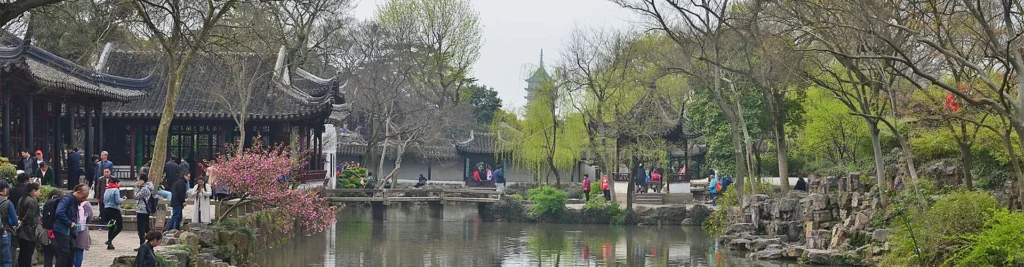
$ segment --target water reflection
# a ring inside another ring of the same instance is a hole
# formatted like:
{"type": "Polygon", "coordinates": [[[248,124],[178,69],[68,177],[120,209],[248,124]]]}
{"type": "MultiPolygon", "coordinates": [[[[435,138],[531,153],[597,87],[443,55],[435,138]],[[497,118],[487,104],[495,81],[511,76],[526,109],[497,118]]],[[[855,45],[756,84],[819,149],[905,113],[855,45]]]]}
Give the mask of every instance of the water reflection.
{"type": "Polygon", "coordinates": [[[628,226],[495,223],[482,222],[476,216],[476,206],[448,204],[445,208],[444,220],[433,220],[428,218],[426,206],[397,206],[389,209],[387,223],[371,223],[369,209],[355,208],[343,209],[338,216],[339,222],[325,234],[299,238],[281,247],[274,248],[260,257],[261,266],[789,266],[794,264],[774,262],[752,261],[739,254],[722,249],[702,229],[695,227],[644,227],[628,226]]]}

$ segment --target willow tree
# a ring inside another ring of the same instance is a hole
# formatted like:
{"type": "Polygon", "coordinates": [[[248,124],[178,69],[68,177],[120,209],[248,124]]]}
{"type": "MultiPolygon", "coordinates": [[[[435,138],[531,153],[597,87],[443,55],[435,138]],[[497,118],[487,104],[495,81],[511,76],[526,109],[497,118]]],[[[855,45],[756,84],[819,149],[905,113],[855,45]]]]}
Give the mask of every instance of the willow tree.
{"type": "Polygon", "coordinates": [[[536,91],[532,93],[527,106],[524,118],[520,122],[513,116],[506,116],[500,120],[496,119],[492,125],[492,130],[501,134],[501,138],[497,141],[498,150],[505,152],[514,164],[524,167],[536,175],[538,184],[545,182],[549,174],[554,174],[557,184],[561,184],[561,175],[560,170],[571,170],[580,162],[582,149],[587,137],[582,121],[582,115],[576,112],[564,112],[563,106],[568,99],[565,91],[555,84],[555,80],[548,78],[542,80],[536,91]]]}
{"type": "MultiPolygon", "coordinates": [[[[221,21],[240,0],[229,0],[181,1],[177,0],[145,1],[131,1],[148,37],[159,45],[164,61],[163,69],[167,82],[164,104],[155,139],[152,157],[152,162],[158,163],[164,162],[167,156],[167,150],[169,131],[186,70],[191,64],[194,55],[200,51],[210,41],[212,33],[221,25],[221,21]]],[[[163,164],[152,164],[152,169],[150,173],[154,175],[154,184],[160,184],[163,179],[163,164]]]]}

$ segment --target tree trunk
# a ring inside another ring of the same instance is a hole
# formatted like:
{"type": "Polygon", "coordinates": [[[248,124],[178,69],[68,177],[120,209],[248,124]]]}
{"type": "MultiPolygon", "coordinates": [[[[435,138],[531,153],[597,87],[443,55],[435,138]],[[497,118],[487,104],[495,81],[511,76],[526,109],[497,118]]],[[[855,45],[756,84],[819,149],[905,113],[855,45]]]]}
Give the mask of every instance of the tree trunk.
{"type": "Polygon", "coordinates": [[[629,173],[629,177],[628,181],[626,206],[627,214],[633,212],[633,205],[636,188],[635,182],[634,171],[637,170],[639,164],[636,156],[632,156],[630,164],[631,166],[629,173]]]}
{"type": "Polygon", "coordinates": [[[244,147],[245,139],[247,138],[246,133],[245,122],[244,120],[240,120],[237,124],[240,134],[237,146],[237,150],[234,152],[239,154],[244,152],[244,147]]]}
{"type": "Polygon", "coordinates": [[[177,64],[169,62],[168,66],[170,70],[168,80],[162,113],[154,142],[154,146],[153,150],[151,172],[153,185],[159,185],[165,179],[163,167],[161,163],[166,161],[170,126],[173,120],[175,110],[183,79],[185,69],[191,60],[193,52],[187,52],[182,61],[177,64]]]}
{"type": "MultiPolygon", "coordinates": [[[[1018,199],[1022,205],[1022,208],[1024,208],[1024,171],[1022,171],[1019,155],[1015,151],[1011,144],[1010,128],[1004,132],[1004,142],[1008,151],[1010,156],[1010,160],[1014,168],[1017,179],[1018,199]]],[[[1019,137],[1021,137],[1020,141],[1024,146],[1024,129],[1018,126],[1013,128],[1015,128],[1019,137]]],[[[1024,80],[1024,78],[1020,79],[1024,80]]]]}
{"type": "Polygon", "coordinates": [[[781,107],[783,99],[782,98],[782,94],[766,92],[768,105],[773,119],[773,124],[775,133],[775,137],[778,165],[778,174],[780,178],[780,183],[782,195],[784,195],[791,189],[788,178],[788,144],[786,141],[786,136],[784,111],[781,107]]]}
{"type": "Polygon", "coordinates": [[[884,161],[880,141],[879,131],[877,123],[877,120],[870,118],[865,118],[870,133],[874,157],[874,163],[876,170],[876,178],[881,194],[880,200],[883,206],[886,206],[888,201],[886,197],[887,188],[884,161]]]}
{"type": "Polygon", "coordinates": [[[958,146],[960,151],[960,155],[962,163],[961,169],[964,181],[965,186],[968,191],[973,190],[973,180],[970,173],[972,166],[970,155],[971,149],[971,145],[964,141],[957,140],[958,146]]]}

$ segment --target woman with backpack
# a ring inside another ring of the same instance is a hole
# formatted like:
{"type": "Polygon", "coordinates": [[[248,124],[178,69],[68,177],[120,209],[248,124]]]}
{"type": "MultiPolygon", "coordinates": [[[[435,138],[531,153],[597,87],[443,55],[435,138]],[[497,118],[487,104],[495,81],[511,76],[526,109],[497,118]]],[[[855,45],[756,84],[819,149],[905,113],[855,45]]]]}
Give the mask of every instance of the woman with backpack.
{"type": "Polygon", "coordinates": [[[53,226],[57,218],[56,213],[57,207],[61,199],[64,198],[65,194],[62,190],[52,190],[49,195],[46,203],[44,204],[42,214],[42,228],[46,231],[44,232],[37,233],[37,240],[42,248],[44,262],[44,266],[53,266],[57,251],[57,245],[52,242],[55,237],[53,233],[53,226]]]}
{"type": "Polygon", "coordinates": [[[156,199],[153,194],[154,186],[149,180],[147,174],[140,174],[135,186],[139,190],[136,190],[135,197],[136,200],[137,228],[140,244],[145,243],[145,234],[150,231],[150,214],[156,211],[156,199]]]}

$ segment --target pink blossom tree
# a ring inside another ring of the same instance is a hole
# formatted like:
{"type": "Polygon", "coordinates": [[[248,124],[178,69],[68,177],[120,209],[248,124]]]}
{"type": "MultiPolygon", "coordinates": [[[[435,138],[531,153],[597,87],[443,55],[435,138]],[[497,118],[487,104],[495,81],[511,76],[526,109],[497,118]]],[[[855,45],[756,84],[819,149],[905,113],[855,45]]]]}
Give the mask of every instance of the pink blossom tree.
{"type": "MultiPolygon", "coordinates": [[[[334,223],[337,207],[330,205],[327,199],[318,195],[316,191],[294,188],[285,182],[281,182],[281,178],[296,175],[293,170],[299,169],[307,162],[301,161],[296,162],[295,157],[302,158],[300,153],[293,152],[284,145],[266,146],[257,141],[253,146],[233,155],[222,155],[210,165],[206,173],[217,181],[218,186],[226,186],[243,201],[249,200],[259,207],[271,212],[276,216],[282,216],[282,221],[295,222],[310,234],[319,233],[334,223]]],[[[283,226],[285,232],[291,231],[293,224],[287,224],[283,226]]],[[[223,213],[227,214],[238,205],[232,205],[223,213]]],[[[217,220],[224,219],[222,214],[217,220]]]]}

